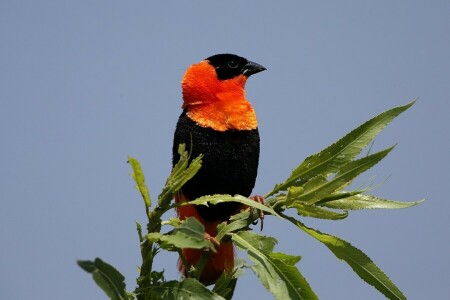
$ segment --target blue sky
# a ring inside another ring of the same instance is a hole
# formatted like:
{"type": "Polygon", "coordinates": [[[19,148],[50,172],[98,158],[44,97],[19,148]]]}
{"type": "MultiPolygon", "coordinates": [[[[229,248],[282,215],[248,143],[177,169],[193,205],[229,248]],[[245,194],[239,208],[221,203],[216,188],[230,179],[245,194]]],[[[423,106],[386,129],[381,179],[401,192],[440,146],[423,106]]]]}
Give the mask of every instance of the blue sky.
{"type": "MultiPolygon", "coordinates": [[[[450,205],[446,188],[450,171],[449,105],[450,85],[450,3],[446,1],[287,1],[282,4],[271,1],[229,1],[220,3],[209,1],[160,2],[138,1],[3,1],[0,5],[0,187],[0,299],[105,299],[103,293],[75,263],[77,259],[92,259],[98,256],[114,265],[126,276],[128,289],[133,291],[140,261],[135,220],[145,221],[143,204],[129,174],[128,154],[141,160],[153,198],[159,193],[170,170],[172,137],[181,108],[180,79],[189,65],[213,54],[228,52],[238,54],[266,66],[267,71],[252,77],[247,84],[247,95],[257,111],[262,142],[259,174],[254,193],[264,194],[281,181],[307,156],[320,150],[372,116],[418,97],[420,101],[397,119],[375,140],[373,151],[398,143],[397,147],[382,163],[361,176],[360,184],[375,176],[378,183],[390,178],[374,192],[377,196],[404,201],[427,199],[422,205],[405,210],[354,212],[346,219],[338,222],[303,219],[306,224],[346,239],[369,255],[410,299],[442,299],[449,294],[450,263],[449,252],[450,205]]],[[[326,248],[291,226],[267,217],[264,233],[278,237],[277,250],[303,257],[298,266],[321,299],[382,299],[381,294],[361,281],[346,264],[337,260],[326,248]]],[[[238,283],[236,298],[272,299],[250,271],[238,283]]],[[[162,255],[157,267],[166,269],[167,278],[177,278],[176,255],[162,255]]]]}

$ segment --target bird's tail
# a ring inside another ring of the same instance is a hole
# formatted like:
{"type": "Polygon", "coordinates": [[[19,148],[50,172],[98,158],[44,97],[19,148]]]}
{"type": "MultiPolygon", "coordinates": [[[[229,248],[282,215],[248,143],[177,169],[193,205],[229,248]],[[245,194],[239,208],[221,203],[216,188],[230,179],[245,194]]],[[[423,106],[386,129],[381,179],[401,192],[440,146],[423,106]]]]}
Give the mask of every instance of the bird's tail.
{"type": "MultiPolygon", "coordinates": [[[[234,264],[235,250],[231,241],[221,243],[216,253],[207,253],[210,257],[207,261],[199,280],[204,284],[208,285],[215,283],[220,276],[225,271],[229,273],[233,272],[234,264]]],[[[202,223],[205,227],[205,232],[212,237],[216,236],[217,232],[217,226],[219,222],[207,222],[200,216],[193,205],[186,205],[177,208],[177,212],[180,219],[183,220],[189,217],[194,217],[202,223]]],[[[205,250],[187,248],[182,250],[183,255],[189,268],[197,263],[201,256],[205,254],[205,250]]],[[[182,274],[186,275],[187,271],[184,263],[179,258],[178,267],[182,274]]],[[[176,203],[187,201],[182,194],[176,194],[175,199],[176,203]]]]}

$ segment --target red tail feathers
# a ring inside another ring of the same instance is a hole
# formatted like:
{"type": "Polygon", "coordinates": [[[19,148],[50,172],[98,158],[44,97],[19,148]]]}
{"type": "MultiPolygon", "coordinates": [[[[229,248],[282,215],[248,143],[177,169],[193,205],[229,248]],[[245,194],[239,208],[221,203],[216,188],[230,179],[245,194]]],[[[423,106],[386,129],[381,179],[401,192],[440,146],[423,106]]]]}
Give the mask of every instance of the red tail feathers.
{"type": "MultiPolygon", "coordinates": [[[[200,282],[207,285],[215,283],[220,276],[225,271],[231,273],[234,267],[234,260],[235,254],[232,242],[227,242],[225,243],[221,243],[216,253],[211,253],[211,258],[209,258],[200,277],[200,282]]],[[[205,227],[205,232],[213,237],[217,235],[217,226],[219,222],[207,222],[200,216],[194,206],[190,205],[178,207],[177,212],[180,219],[183,220],[189,217],[194,217],[202,223],[205,227]]],[[[189,267],[195,265],[204,252],[203,250],[186,248],[182,250],[184,256],[189,267]]],[[[176,203],[187,201],[183,194],[176,194],[175,199],[176,203]]],[[[186,269],[180,259],[178,262],[178,267],[181,272],[186,275],[186,269]]]]}

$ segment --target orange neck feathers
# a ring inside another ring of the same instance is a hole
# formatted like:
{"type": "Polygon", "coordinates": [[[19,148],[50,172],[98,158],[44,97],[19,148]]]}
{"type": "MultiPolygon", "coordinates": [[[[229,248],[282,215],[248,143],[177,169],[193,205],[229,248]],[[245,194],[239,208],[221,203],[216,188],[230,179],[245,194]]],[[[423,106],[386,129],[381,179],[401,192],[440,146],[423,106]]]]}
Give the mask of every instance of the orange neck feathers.
{"type": "Polygon", "coordinates": [[[218,80],[214,67],[210,65],[206,60],[189,67],[182,80],[183,108],[187,109],[188,116],[199,125],[203,127],[209,127],[217,131],[236,130],[249,130],[256,129],[258,125],[255,112],[251,104],[246,98],[244,89],[247,77],[243,75],[240,75],[231,79],[223,80],[218,80]]]}

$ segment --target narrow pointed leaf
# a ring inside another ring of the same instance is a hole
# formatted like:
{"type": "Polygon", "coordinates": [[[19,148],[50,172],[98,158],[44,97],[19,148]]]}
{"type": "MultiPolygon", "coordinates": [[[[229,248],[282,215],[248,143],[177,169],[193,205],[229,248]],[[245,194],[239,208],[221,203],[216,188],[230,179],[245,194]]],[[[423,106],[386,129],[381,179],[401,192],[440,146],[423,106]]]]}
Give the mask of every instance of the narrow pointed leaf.
{"type": "Polygon", "coordinates": [[[249,207],[253,207],[254,208],[276,216],[279,216],[273,209],[267,206],[240,195],[233,196],[224,194],[216,194],[218,195],[203,196],[191,201],[183,203],[182,205],[192,205],[190,204],[199,205],[205,205],[207,206],[211,204],[213,205],[226,202],[238,202],[249,207]]]}
{"type": "Polygon", "coordinates": [[[273,294],[276,299],[318,299],[305,279],[301,274],[297,268],[289,263],[296,262],[301,258],[279,253],[273,254],[272,252],[276,239],[257,235],[249,231],[242,231],[237,234],[232,234],[232,239],[237,247],[247,252],[249,257],[255,264],[252,269],[257,275],[265,287],[273,294]]]}
{"type": "Polygon", "coordinates": [[[313,204],[318,205],[324,206],[326,205],[321,205],[324,203],[341,199],[350,197],[356,195],[360,194],[366,191],[367,190],[355,190],[351,191],[338,191],[329,195],[321,200],[318,201],[313,204]]]}
{"type": "Polygon", "coordinates": [[[161,193],[158,198],[160,203],[164,202],[173,198],[173,194],[181,189],[181,187],[197,173],[201,167],[202,163],[202,154],[195,158],[189,163],[189,159],[187,151],[185,151],[185,145],[180,143],[178,151],[180,155],[180,159],[179,160],[172,170],[171,174],[167,180],[165,187],[161,193]]]}
{"type": "Polygon", "coordinates": [[[346,262],[354,271],[358,276],[369,284],[375,287],[377,290],[390,299],[407,299],[403,294],[380,268],[364,253],[349,243],[337,237],[322,233],[319,231],[308,227],[299,221],[289,216],[283,216],[287,219],[329,248],[336,257],[346,262]]]}
{"type": "Polygon", "coordinates": [[[403,202],[384,199],[375,196],[364,194],[358,194],[341,199],[330,201],[323,203],[317,203],[317,205],[335,209],[353,210],[370,209],[399,209],[411,207],[423,202],[425,200],[421,200],[413,202],[403,202]]]}
{"type": "Polygon", "coordinates": [[[145,177],[139,162],[138,160],[130,156],[129,155],[128,159],[133,171],[132,175],[134,180],[135,180],[136,186],[137,190],[138,189],[141,194],[145,204],[146,208],[152,207],[151,206],[151,200],[148,188],[145,182],[145,177]]]}
{"type": "Polygon", "coordinates": [[[289,206],[297,209],[298,214],[305,217],[309,217],[321,219],[336,220],[344,219],[348,216],[348,212],[340,212],[342,213],[332,211],[327,209],[325,209],[312,205],[306,205],[299,202],[297,202],[289,206]]]}
{"type": "Polygon", "coordinates": [[[185,149],[185,144],[180,144],[177,151],[180,156],[179,160],[178,161],[175,165],[172,170],[171,175],[176,176],[178,175],[187,168],[189,161],[189,155],[187,151],[185,149]]]}
{"type": "Polygon", "coordinates": [[[96,258],[95,261],[86,261],[79,260],[77,262],[80,267],[87,272],[92,274],[94,280],[101,289],[107,294],[110,299],[115,300],[121,300],[132,299],[126,291],[125,280],[124,276],[118,271],[114,267],[98,258],[96,258]]]}
{"type": "Polygon", "coordinates": [[[314,203],[319,201],[333,193],[343,187],[348,185],[353,179],[376,164],[388,154],[393,148],[393,147],[388,148],[388,149],[381,151],[351,162],[342,167],[336,175],[329,181],[325,181],[325,183],[319,186],[315,186],[311,189],[307,190],[305,189],[304,193],[297,198],[297,201],[301,202],[310,203],[314,203]]]}
{"type": "Polygon", "coordinates": [[[213,292],[221,296],[225,299],[227,300],[231,300],[236,286],[237,280],[238,279],[231,275],[230,276],[227,272],[223,272],[221,276],[219,278],[214,287],[213,292]]]}
{"type": "Polygon", "coordinates": [[[284,253],[278,252],[273,252],[268,254],[273,259],[278,259],[282,261],[283,263],[294,266],[296,264],[301,260],[301,256],[298,256],[288,255],[284,253]]]}
{"type": "Polygon", "coordinates": [[[223,238],[228,234],[232,232],[235,232],[248,226],[251,224],[251,220],[249,217],[250,215],[248,211],[244,211],[244,212],[239,213],[230,217],[230,221],[228,222],[224,222],[218,225],[217,228],[217,232],[216,239],[221,242],[223,238]]]}
{"type": "Polygon", "coordinates": [[[373,139],[377,135],[396,117],[413,105],[415,100],[405,105],[393,108],[382,113],[361,125],[336,142],[318,153],[306,158],[304,162],[294,169],[288,179],[284,182],[275,186],[273,190],[266,195],[266,197],[273,195],[285,189],[294,184],[297,180],[305,181],[320,174],[327,176],[337,171],[343,165],[349,162],[361,152],[373,139]]]}
{"type": "Polygon", "coordinates": [[[244,274],[244,268],[247,267],[244,259],[240,258],[236,258],[234,262],[235,267],[233,272],[230,274],[224,271],[217,281],[212,291],[216,293],[221,296],[227,300],[231,300],[233,296],[237,281],[238,278],[244,274]]]}
{"type": "Polygon", "coordinates": [[[302,187],[298,187],[294,186],[288,188],[288,193],[286,199],[285,205],[289,206],[291,204],[297,201],[306,201],[303,199],[313,196],[317,194],[317,190],[329,183],[329,182],[325,177],[321,175],[317,175],[304,183],[302,187]],[[294,187],[294,192],[292,191],[294,187]]]}
{"type": "Polygon", "coordinates": [[[206,300],[224,300],[224,298],[217,294],[211,291],[202,284],[196,280],[191,278],[187,278],[182,281],[169,281],[156,286],[150,286],[146,291],[145,296],[145,300],[159,300],[163,299],[168,300],[191,299],[206,300]]]}
{"type": "Polygon", "coordinates": [[[162,234],[158,232],[153,232],[146,235],[146,237],[149,241],[158,243],[163,248],[167,250],[173,251],[177,249],[188,248],[193,248],[198,249],[209,248],[214,251],[215,249],[213,245],[210,241],[205,239],[205,229],[203,225],[196,219],[194,217],[190,217],[183,222],[180,226],[176,228],[168,234],[162,234]]]}

